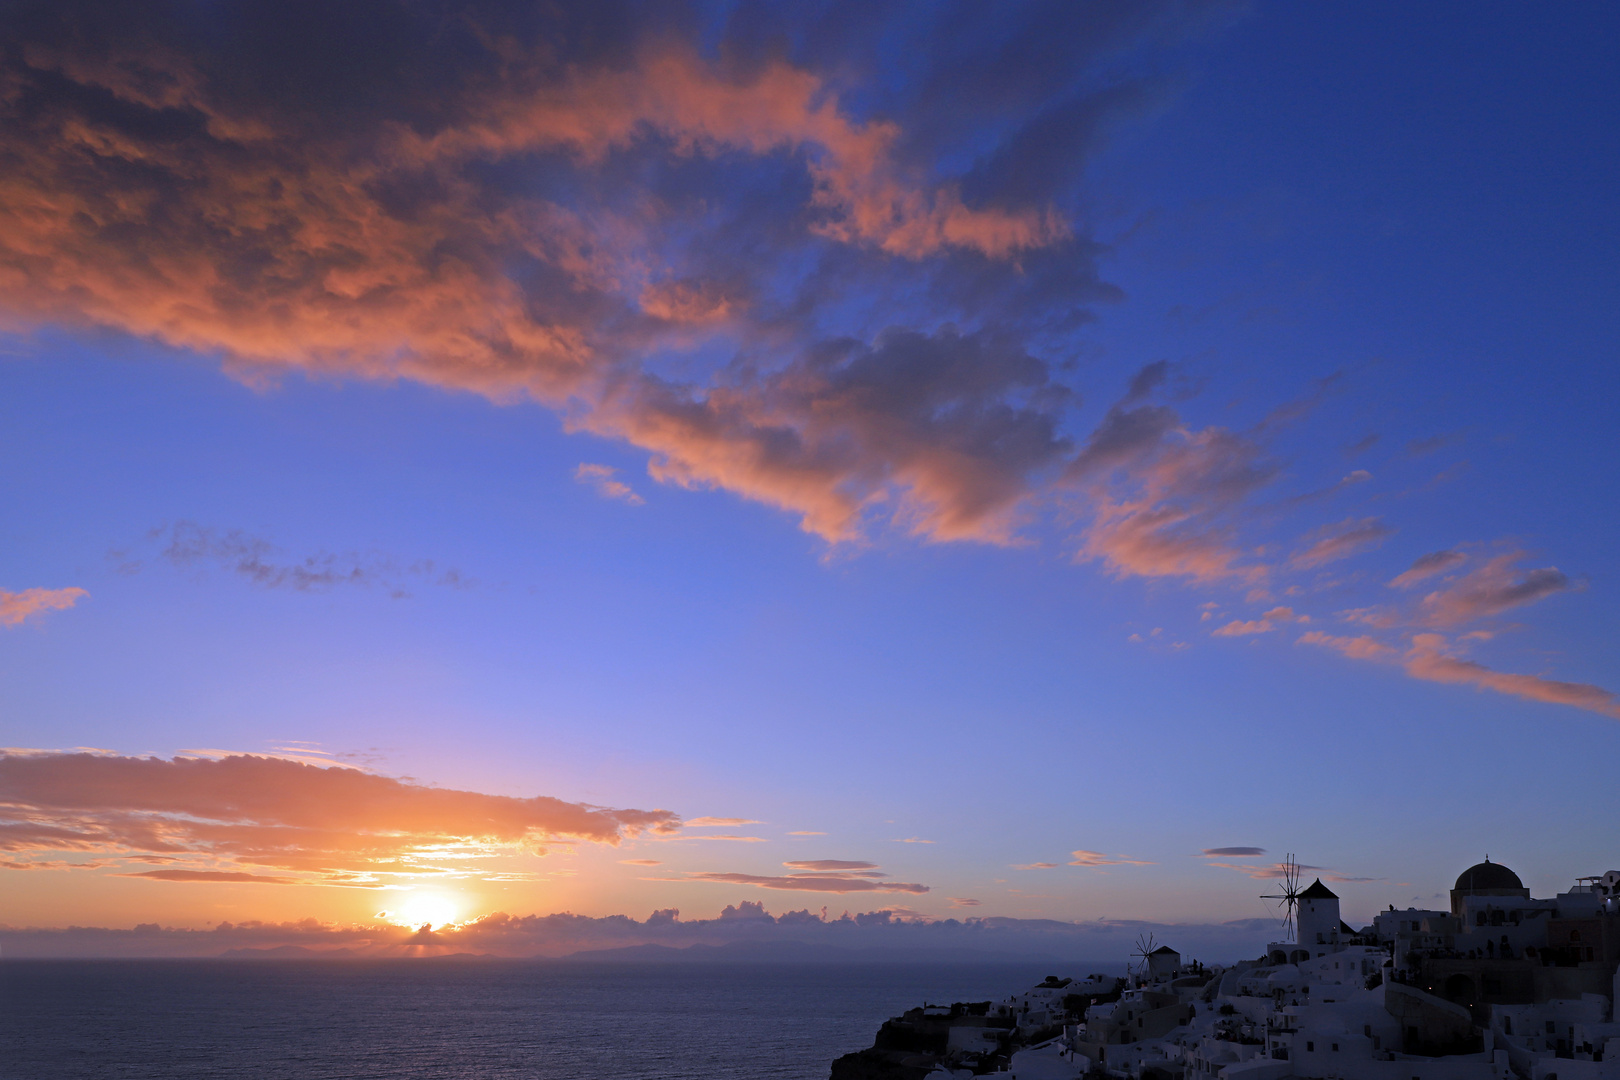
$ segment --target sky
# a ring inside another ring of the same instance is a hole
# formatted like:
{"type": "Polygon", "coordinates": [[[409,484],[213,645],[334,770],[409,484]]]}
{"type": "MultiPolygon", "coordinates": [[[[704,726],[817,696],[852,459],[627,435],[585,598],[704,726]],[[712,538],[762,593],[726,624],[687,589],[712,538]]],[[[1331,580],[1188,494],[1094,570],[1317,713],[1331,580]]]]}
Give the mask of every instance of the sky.
{"type": "Polygon", "coordinates": [[[91,953],[142,925],[148,951],[213,949],[221,923],[248,945],[398,946],[424,922],[507,951],[697,939],[735,924],[820,935],[850,911],[874,934],[1158,925],[1239,953],[1278,934],[1271,888],[1287,854],[1332,885],[1353,922],[1389,905],[1439,906],[1456,873],[1489,854],[1544,896],[1620,864],[1606,801],[1620,744],[1615,465],[1620,16],[1611,5],[1327,3],[768,4],[250,3],[0,4],[0,776],[0,945],[79,926],[91,953]]]}

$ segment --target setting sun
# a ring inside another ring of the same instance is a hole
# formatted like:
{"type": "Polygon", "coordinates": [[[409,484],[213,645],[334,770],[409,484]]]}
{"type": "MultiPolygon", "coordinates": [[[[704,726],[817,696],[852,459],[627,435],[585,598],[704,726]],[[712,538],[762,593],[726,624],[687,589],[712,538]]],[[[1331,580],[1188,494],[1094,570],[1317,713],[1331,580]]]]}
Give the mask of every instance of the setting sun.
{"type": "Polygon", "coordinates": [[[455,898],[437,893],[424,893],[409,895],[397,909],[381,913],[395,924],[416,928],[426,925],[440,927],[455,923],[460,912],[460,906],[455,898]]]}

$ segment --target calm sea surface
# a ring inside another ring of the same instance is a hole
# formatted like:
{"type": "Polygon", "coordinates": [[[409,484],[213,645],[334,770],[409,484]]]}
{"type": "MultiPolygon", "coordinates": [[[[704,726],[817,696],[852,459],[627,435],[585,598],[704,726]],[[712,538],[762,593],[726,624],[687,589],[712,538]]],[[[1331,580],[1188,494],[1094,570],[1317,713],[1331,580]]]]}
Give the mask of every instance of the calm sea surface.
{"type": "Polygon", "coordinates": [[[42,961],[0,960],[0,1080],[227,1078],[529,1078],[533,1080],[752,1080],[758,1078],[826,1079],[834,1056],[869,1046],[882,1020],[923,1002],[996,999],[1029,986],[1049,972],[1037,965],[921,966],[652,966],[430,961],[42,961]]]}

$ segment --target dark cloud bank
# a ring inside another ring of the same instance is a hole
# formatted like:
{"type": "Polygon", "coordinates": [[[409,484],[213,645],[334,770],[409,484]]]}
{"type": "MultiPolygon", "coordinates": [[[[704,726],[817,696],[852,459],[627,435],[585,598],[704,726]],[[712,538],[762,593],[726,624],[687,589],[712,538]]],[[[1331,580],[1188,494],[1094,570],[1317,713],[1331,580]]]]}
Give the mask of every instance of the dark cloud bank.
{"type": "Polygon", "coordinates": [[[1274,920],[1242,920],[1220,924],[1170,925],[1125,921],[1070,922],[1005,918],[929,921],[888,910],[843,915],[802,910],[770,915],[761,904],[745,902],[714,919],[683,921],[673,909],[655,912],[642,922],[627,916],[590,917],[567,914],[520,917],[497,913],[465,927],[426,932],[391,926],[344,927],[316,922],[222,924],[210,930],[173,929],[147,924],[128,929],[89,928],[31,929],[0,927],[0,948],[8,958],[85,957],[176,957],[325,955],[331,957],[427,957],[468,953],[510,958],[546,957],[637,961],[796,959],[808,961],[889,960],[966,961],[1029,958],[1123,964],[1138,934],[1150,931],[1185,954],[1214,962],[1259,955],[1279,928],[1274,920]]]}

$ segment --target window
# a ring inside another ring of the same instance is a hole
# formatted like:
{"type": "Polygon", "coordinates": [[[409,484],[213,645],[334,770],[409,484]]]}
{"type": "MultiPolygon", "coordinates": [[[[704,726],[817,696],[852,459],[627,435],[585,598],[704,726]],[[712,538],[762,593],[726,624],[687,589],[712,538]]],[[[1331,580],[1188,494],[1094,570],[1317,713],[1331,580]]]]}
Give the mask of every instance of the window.
{"type": "Polygon", "coordinates": [[[1314,1041],[1307,1041],[1306,1046],[1307,1052],[1314,1052],[1314,1041]]]}
{"type": "Polygon", "coordinates": [[[1545,1024],[1545,1029],[1547,1034],[1555,1034],[1556,1031],[1555,1022],[1548,1019],[1545,1024]]]}
{"type": "Polygon", "coordinates": [[[1331,1044],[1331,1049],[1334,1053],[1339,1051],[1339,1043],[1335,1042],[1331,1044]]]}
{"type": "Polygon", "coordinates": [[[1371,1025],[1364,1025],[1364,1036],[1369,1038],[1372,1036],[1372,1032],[1371,1025]]]}
{"type": "Polygon", "coordinates": [[[1503,1020],[1503,1028],[1504,1034],[1511,1035],[1512,1033],[1512,1017],[1504,1015],[1503,1020]]]}

